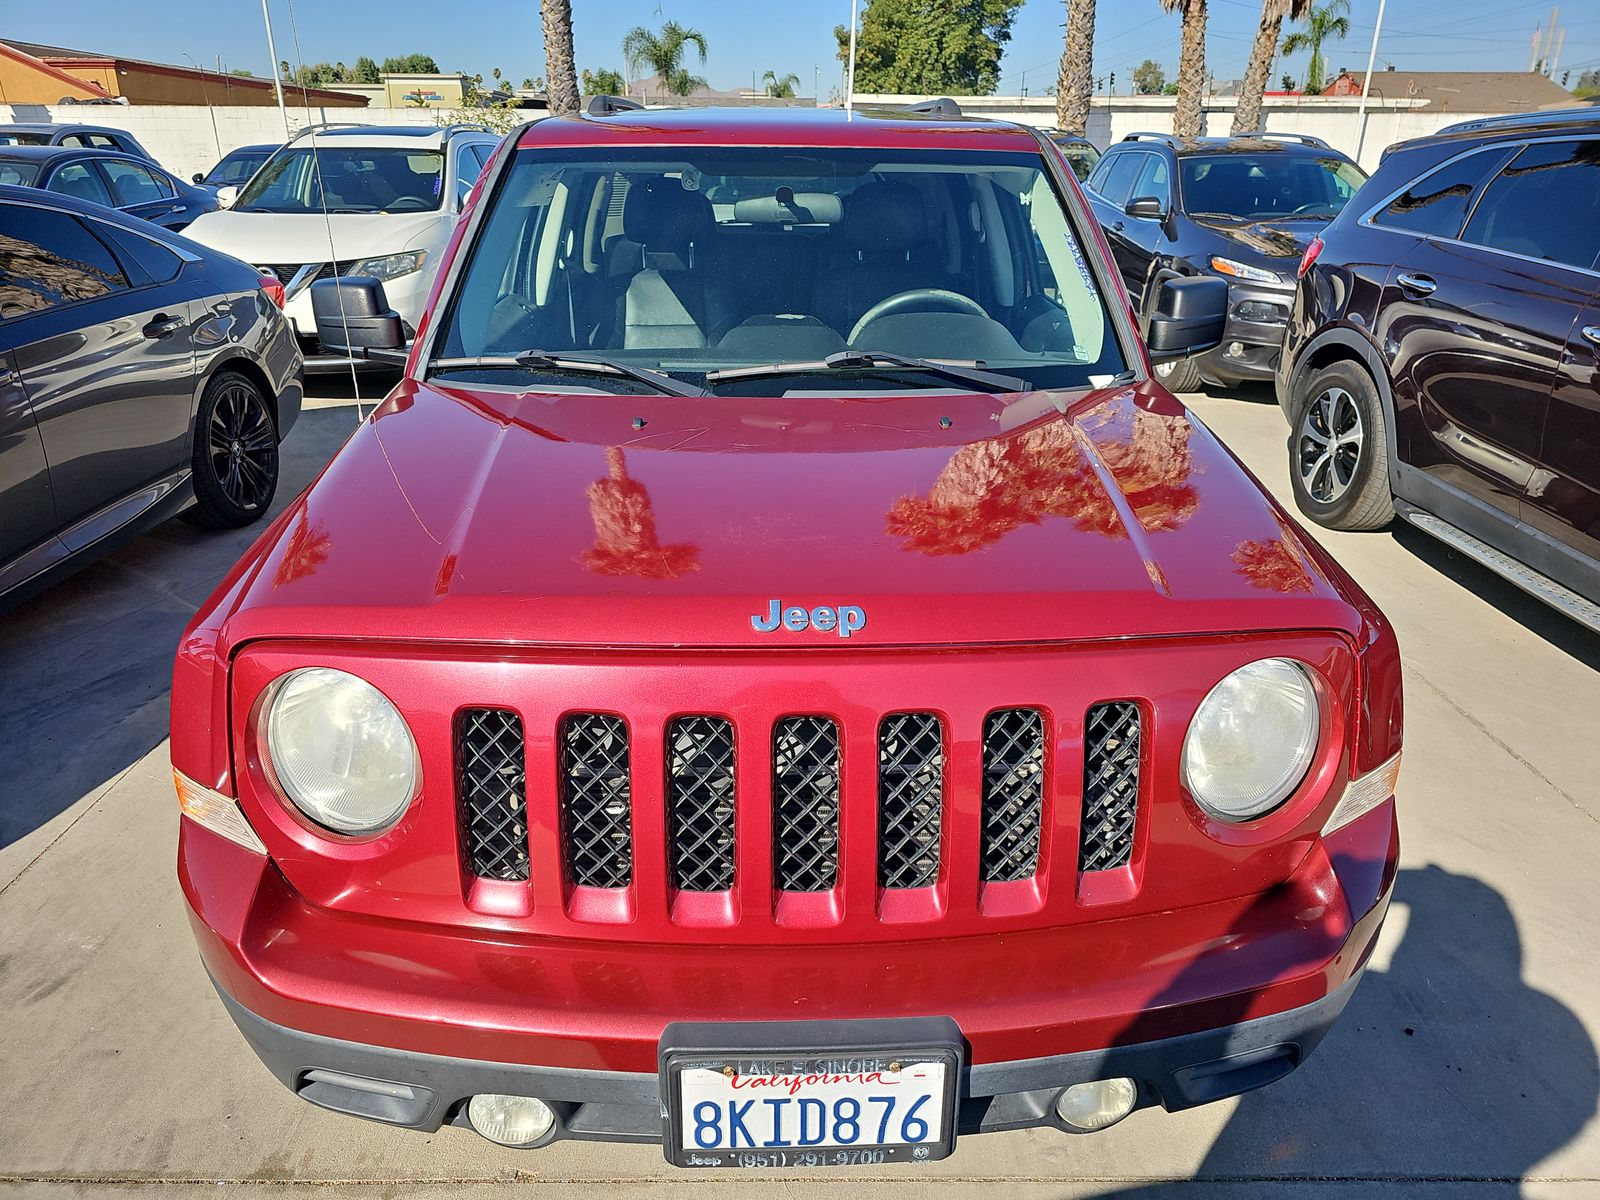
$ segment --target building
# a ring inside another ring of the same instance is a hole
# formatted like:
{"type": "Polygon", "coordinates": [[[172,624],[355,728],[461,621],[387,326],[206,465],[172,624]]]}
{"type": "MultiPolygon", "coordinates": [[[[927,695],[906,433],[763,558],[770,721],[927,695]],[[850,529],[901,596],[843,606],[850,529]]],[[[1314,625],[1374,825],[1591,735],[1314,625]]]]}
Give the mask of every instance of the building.
{"type": "MultiPolygon", "coordinates": [[[[0,103],[50,105],[61,103],[119,103],[135,105],[205,105],[234,106],[277,105],[274,80],[225,73],[197,66],[177,66],[60,47],[0,39],[0,103]]],[[[290,103],[332,107],[365,107],[368,101],[364,96],[321,88],[303,88],[285,84],[285,97],[290,103]]]]}
{"type": "MultiPolygon", "coordinates": [[[[1370,95],[1390,100],[1423,100],[1427,111],[1455,111],[1477,113],[1510,113],[1575,104],[1571,94],[1539,72],[1438,72],[1404,71],[1391,67],[1373,74],[1370,95]]],[[[1323,96],[1360,96],[1365,72],[1342,69],[1334,80],[1323,89],[1323,96]]]]}

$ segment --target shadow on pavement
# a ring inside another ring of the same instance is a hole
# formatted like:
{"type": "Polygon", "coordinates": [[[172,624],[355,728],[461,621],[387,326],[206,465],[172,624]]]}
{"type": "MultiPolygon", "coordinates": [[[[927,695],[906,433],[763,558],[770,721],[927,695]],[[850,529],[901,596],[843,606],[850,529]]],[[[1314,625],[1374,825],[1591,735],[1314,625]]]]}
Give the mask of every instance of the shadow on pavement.
{"type": "Polygon", "coordinates": [[[1398,1183],[1429,1181],[1499,1185],[1507,1195],[1520,1195],[1520,1181],[1577,1135],[1595,1114],[1600,1085],[1596,1049],[1578,1017],[1555,998],[1529,985],[1522,977],[1522,949],[1516,923],[1502,895],[1479,879],[1431,866],[1399,871],[1389,920],[1406,923],[1400,942],[1387,962],[1374,960],[1342,1017],[1311,1059],[1292,1076],[1242,1098],[1192,1180],[1128,1188],[1105,1194],[1123,1200],[1173,1200],[1194,1181],[1217,1185],[1293,1180],[1398,1183]]]}
{"type": "MultiPolygon", "coordinates": [[[[166,738],[172,658],[182,629],[219,580],[266,526],[266,519],[241,531],[203,531],[177,520],[167,522],[0,617],[0,848],[10,845],[128,768],[166,738]]],[[[283,444],[281,481],[272,509],[279,512],[304,489],[355,429],[355,407],[349,405],[305,411],[283,444]]],[[[362,396],[381,397],[380,381],[362,381],[362,396]]]]}

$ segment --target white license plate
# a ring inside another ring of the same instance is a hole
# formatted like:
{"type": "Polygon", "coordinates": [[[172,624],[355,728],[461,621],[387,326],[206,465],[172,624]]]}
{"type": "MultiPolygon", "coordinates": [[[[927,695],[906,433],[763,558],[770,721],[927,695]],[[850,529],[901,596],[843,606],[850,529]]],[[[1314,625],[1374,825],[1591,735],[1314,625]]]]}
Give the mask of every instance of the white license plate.
{"type": "Polygon", "coordinates": [[[954,1055],[940,1053],[871,1051],[858,1053],[834,1052],[809,1058],[747,1056],[678,1060],[672,1064],[671,1086],[676,1089],[670,1158],[682,1166],[791,1167],[873,1165],[895,1161],[927,1161],[948,1156],[953,1138],[954,1055]]]}

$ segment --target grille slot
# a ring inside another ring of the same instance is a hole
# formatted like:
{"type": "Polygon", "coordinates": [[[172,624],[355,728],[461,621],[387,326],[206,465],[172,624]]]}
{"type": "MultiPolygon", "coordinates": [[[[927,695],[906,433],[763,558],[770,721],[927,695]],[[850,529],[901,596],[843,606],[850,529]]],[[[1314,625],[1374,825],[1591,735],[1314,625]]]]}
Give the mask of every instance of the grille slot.
{"type": "Polygon", "coordinates": [[[985,719],[983,743],[983,770],[981,871],[984,882],[1014,881],[1032,877],[1038,869],[1044,784],[1044,724],[1039,710],[1018,708],[993,712],[985,719]]]}
{"type": "Polygon", "coordinates": [[[1081,872],[1125,867],[1131,860],[1138,800],[1141,742],[1141,717],[1138,705],[1126,701],[1097,705],[1089,710],[1085,725],[1083,807],[1078,867],[1081,872]]]}
{"type": "Polygon", "coordinates": [[[563,852],[568,877],[576,885],[604,888],[628,887],[632,880],[631,793],[628,732],[623,721],[615,716],[589,713],[569,715],[561,724],[561,782],[560,793],[563,852]]]}
{"type": "Polygon", "coordinates": [[[839,735],[837,723],[822,716],[788,717],[776,723],[773,736],[774,876],[777,889],[798,892],[828,891],[835,886],[838,870],[839,803],[839,735]]]}
{"type": "Polygon", "coordinates": [[[688,716],[671,721],[667,732],[669,830],[673,887],[683,891],[712,892],[732,889],[735,873],[735,818],[734,733],[730,721],[706,716],[688,716]]]}
{"type": "Polygon", "coordinates": [[[940,865],[940,836],[943,796],[944,753],[942,727],[934,713],[895,713],[881,720],[878,735],[878,884],[884,888],[921,888],[937,883],[940,865]]]}
{"type": "Polygon", "coordinates": [[[501,709],[479,708],[460,711],[456,719],[457,794],[467,868],[477,877],[521,882],[529,878],[529,845],[526,808],[526,777],[523,723],[516,713],[501,709]]]}

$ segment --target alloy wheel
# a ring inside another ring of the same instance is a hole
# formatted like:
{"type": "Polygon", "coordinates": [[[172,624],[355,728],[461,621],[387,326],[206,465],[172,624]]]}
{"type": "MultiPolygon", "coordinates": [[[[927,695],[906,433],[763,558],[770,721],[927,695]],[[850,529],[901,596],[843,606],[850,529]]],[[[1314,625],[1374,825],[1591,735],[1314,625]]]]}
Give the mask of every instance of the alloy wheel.
{"type": "Polygon", "coordinates": [[[1330,387],[1311,401],[1302,418],[1296,440],[1296,454],[1300,481],[1306,494],[1318,503],[1331,504],[1340,500],[1351,487],[1362,456],[1365,433],[1359,406],[1350,392],[1341,387],[1330,387]]]}
{"type": "Polygon", "coordinates": [[[207,447],[215,478],[227,498],[246,512],[260,507],[273,494],[277,469],[277,436],[265,401],[255,389],[243,383],[234,383],[226,387],[217,398],[207,433],[207,447]]]}

